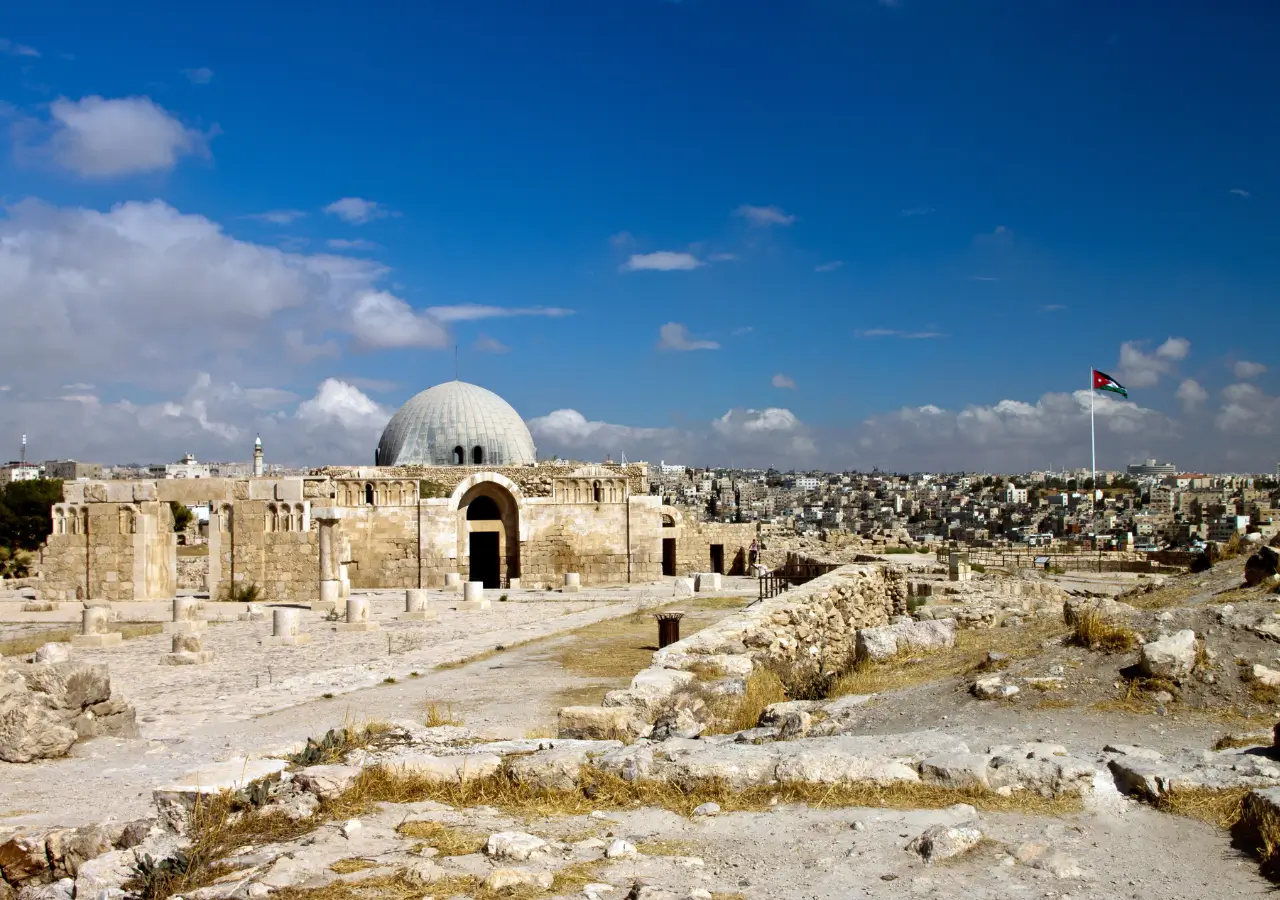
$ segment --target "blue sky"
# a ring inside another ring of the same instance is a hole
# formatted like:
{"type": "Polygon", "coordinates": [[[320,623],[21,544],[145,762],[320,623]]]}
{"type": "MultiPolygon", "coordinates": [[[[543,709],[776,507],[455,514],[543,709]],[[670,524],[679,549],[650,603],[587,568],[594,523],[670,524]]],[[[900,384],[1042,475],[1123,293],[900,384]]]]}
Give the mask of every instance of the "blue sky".
{"type": "Polygon", "coordinates": [[[453,375],[456,343],[462,377],[498,391],[527,418],[544,453],[789,466],[1012,469],[1088,462],[1086,376],[1092,364],[1131,384],[1131,404],[1101,406],[1100,463],[1115,466],[1150,454],[1209,469],[1273,468],[1280,423],[1272,327],[1261,327],[1280,289],[1280,120],[1274,108],[1280,13],[1256,3],[885,0],[477,0],[461,4],[223,3],[196,13],[153,2],[118,6],[50,1],[0,15],[0,110],[8,146],[0,157],[0,304],[11,324],[0,343],[13,368],[0,376],[0,441],[26,430],[45,455],[151,460],[189,451],[206,458],[244,457],[257,431],[280,461],[367,462],[384,418],[414,392],[453,375]]]}

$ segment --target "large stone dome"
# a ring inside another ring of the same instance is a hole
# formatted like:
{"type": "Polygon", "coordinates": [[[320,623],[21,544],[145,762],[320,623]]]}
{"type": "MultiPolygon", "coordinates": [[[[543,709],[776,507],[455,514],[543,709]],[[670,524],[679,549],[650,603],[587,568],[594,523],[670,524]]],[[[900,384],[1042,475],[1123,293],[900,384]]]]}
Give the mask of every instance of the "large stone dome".
{"type": "Polygon", "coordinates": [[[376,452],[375,463],[381,466],[414,465],[478,465],[495,466],[535,464],[536,450],[530,432],[515,409],[493,392],[472,384],[455,381],[434,386],[412,397],[394,415],[384,430],[376,452]]]}

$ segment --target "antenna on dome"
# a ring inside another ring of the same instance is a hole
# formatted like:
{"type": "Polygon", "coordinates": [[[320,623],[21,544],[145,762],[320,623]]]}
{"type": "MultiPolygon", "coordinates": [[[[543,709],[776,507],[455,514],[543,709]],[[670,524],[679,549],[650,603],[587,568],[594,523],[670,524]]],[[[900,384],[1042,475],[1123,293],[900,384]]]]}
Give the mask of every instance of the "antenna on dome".
{"type": "Polygon", "coordinates": [[[460,381],[459,375],[458,352],[458,346],[455,342],[455,381],[460,381]]]}

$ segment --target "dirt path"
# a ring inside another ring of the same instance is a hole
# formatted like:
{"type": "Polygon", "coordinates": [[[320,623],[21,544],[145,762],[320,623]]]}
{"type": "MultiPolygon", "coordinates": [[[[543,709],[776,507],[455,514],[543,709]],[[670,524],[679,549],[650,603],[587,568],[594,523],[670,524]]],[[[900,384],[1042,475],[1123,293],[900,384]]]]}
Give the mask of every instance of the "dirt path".
{"type": "MultiPolygon", "coordinates": [[[[468,727],[500,737],[553,733],[557,708],[568,702],[599,702],[605,690],[624,685],[647,662],[657,635],[648,600],[636,597],[627,603],[602,604],[448,642],[379,664],[365,663],[360,680],[371,684],[329,699],[317,696],[315,683],[262,685],[262,692],[271,691],[268,711],[250,717],[200,696],[198,716],[184,713],[187,690],[158,693],[154,706],[168,710],[161,722],[143,722],[144,742],[102,738],[77,745],[67,759],[27,765],[0,764],[0,833],[17,826],[73,825],[115,817],[122,822],[151,814],[151,790],[212,760],[276,754],[343,723],[407,718],[424,722],[430,703],[462,720],[468,727]],[[607,677],[562,663],[566,658],[593,658],[597,653],[630,661],[607,677]],[[513,648],[457,667],[431,668],[492,651],[498,644],[513,648]]],[[[747,601],[739,596],[723,596],[682,601],[681,607],[690,610],[685,634],[727,615],[747,601]]],[[[331,682],[333,672],[324,669],[316,676],[331,682]]]]}

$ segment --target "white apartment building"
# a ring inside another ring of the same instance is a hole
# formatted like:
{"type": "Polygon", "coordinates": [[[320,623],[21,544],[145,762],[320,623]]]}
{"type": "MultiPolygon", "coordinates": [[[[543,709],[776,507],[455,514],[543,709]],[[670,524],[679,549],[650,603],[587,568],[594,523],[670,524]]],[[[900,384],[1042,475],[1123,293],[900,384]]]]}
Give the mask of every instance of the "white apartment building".
{"type": "Polygon", "coordinates": [[[0,485],[18,481],[36,480],[42,477],[42,468],[37,465],[14,462],[0,468],[0,485]]]}
{"type": "Polygon", "coordinates": [[[1224,543],[1230,540],[1233,535],[1245,533],[1250,521],[1250,516],[1228,515],[1219,518],[1210,524],[1208,530],[1208,539],[1211,541],[1224,543]]]}

